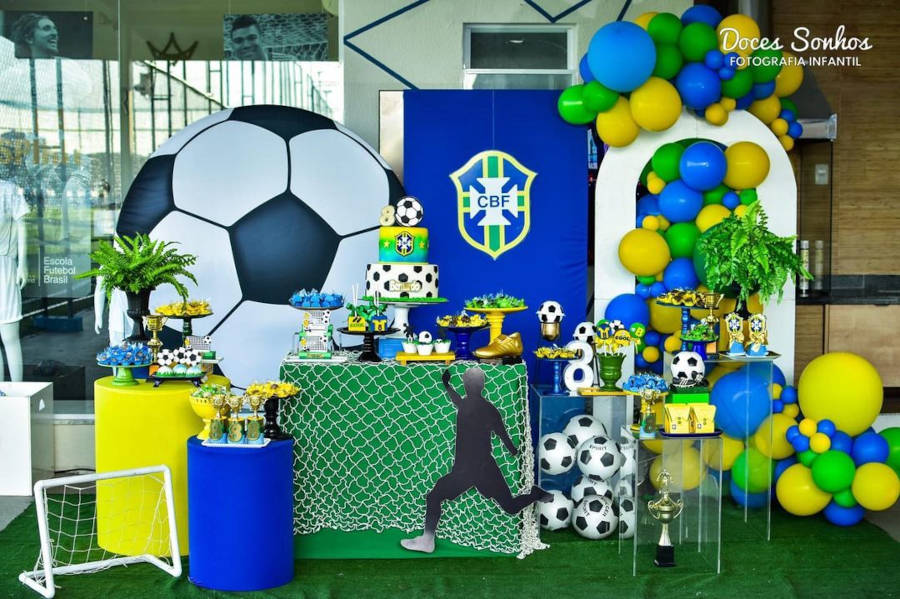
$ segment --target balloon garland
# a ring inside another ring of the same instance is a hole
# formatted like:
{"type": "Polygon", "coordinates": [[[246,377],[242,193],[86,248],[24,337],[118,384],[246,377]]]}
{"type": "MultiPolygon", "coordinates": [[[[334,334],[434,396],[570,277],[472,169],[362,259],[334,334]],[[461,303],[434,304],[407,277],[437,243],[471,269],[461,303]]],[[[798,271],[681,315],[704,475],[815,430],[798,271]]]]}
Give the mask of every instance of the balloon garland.
{"type": "Polygon", "coordinates": [[[714,7],[698,4],[686,10],[680,18],[671,13],[645,13],[632,22],[618,21],[606,24],[595,33],[578,68],[583,82],[563,90],[558,101],[558,111],[566,122],[576,125],[593,124],[600,139],[611,147],[623,147],[631,144],[641,131],[663,131],[675,124],[684,107],[715,126],[725,125],[732,110],[747,110],[768,126],[788,152],[802,133],[795,103],[787,97],[797,91],[803,80],[803,68],[793,54],[761,44],[759,27],[751,17],[737,14],[723,18],[714,7]]]}

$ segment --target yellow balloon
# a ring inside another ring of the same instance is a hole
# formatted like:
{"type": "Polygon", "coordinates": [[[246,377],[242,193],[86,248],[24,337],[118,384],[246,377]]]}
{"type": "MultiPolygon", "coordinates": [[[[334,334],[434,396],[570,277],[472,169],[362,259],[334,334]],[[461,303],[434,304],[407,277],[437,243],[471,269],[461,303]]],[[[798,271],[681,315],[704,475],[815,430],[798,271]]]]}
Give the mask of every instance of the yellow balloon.
{"type": "MultiPolygon", "coordinates": [[[[723,472],[731,469],[737,457],[743,452],[745,447],[743,442],[723,434],[721,437],[722,441],[721,463],[723,472]]],[[[711,468],[718,469],[720,456],[719,443],[704,443],[702,450],[702,456],[705,463],[711,468]]]]}
{"type": "Polygon", "coordinates": [[[786,404],[783,409],[782,414],[789,417],[793,420],[799,415],[800,410],[798,404],[794,403],[795,404],[786,404]]]}
{"type": "Polygon", "coordinates": [[[631,93],[629,102],[633,120],[641,127],[650,131],[662,131],[672,126],[680,116],[682,109],[681,98],[676,88],[667,80],[657,77],[651,77],[631,93]]]}
{"type": "Polygon", "coordinates": [[[764,312],[764,307],[760,301],[758,293],[753,293],[755,294],[750,295],[747,301],[747,308],[751,314],[756,314],[764,312]]]}
{"type": "Polygon", "coordinates": [[[672,336],[667,337],[664,343],[664,347],[666,351],[670,353],[674,353],[679,351],[681,347],[681,341],[679,337],[675,335],[670,335],[672,336]]]}
{"type": "Polygon", "coordinates": [[[772,396],[773,400],[775,399],[779,399],[783,389],[782,385],[781,385],[777,383],[773,383],[772,386],[772,396]]]}
{"type": "Polygon", "coordinates": [[[811,470],[802,464],[797,463],[787,468],[778,479],[776,485],[776,495],[779,502],[786,511],[797,516],[809,516],[817,513],[826,507],[830,501],[832,496],[818,488],[812,477],[811,470]]]}
{"type": "Polygon", "coordinates": [[[733,189],[749,189],[758,187],[765,179],[769,171],[770,164],[769,159],[764,149],[756,143],[746,141],[733,144],[725,150],[726,161],[727,165],[724,183],[733,189]]]}
{"type": "Polygon", "coordinates": [[[730,112],[736,109],[736,99],[724,96],[719,100],[719,104],[726,110],[730,112]]]}
{"type": "Polygon", "coordinates": [[[747,210],[748,209],[746,205],[739,205],[734,209],[733,214],[737,217],[742,217],[746,214],[747,210]]]}
{"type": "Polygon", "coordinates": [[[672,477],[671,484],[673,489],[688,491],[697,487],[705,475],[705,469],[699,453],[694,447],[685,447],[681,452],[656,456],[651,464],[649,475],[652,485],[657,488],[660,484],[657,478],[664,466],[672,477]]]}
{"type": "Polygon", "coordinates": [[[813,452],[821,454],[829,450],[831,445],[831,440],[825,433],[816,432],[810,439],[810,448],[813,452]]]}
{"type": "Polygon", "coordinates": [[[776,119],[772,121],[771,126],[772,132],[777,136],[781,136],[786,134],[789,126],[788,122],[784,119],[780,118],[776,118],[776,119]]]}
{"type": "MultiPolygon", "coordinates": [[[[664,231],[668,229],[671,223],[664,216],[660,214],[658,217],[660,225],[660,231],[664,231]]],[[[662,280],[662,272],[660,272],[657,280],[662,280]]]]}
{"type": "Polygon", "coordinates": [[[773,123],[780,113],[782,108],[778,97],[773,94],[766,98],[755,101],[746,109],[767,125],[773,123]]]}
{"type": "Polygon", "coordinates": [[[752,53],[759,46],[760,29],[754,20],[746,15],[734,14],[724,18],[717,27],[717,31],[719,38],[719,48],[724,53],[734,52],[744,57],[752,53]]]}
{"type": "Polygon", "coordinates": [[[646,346],[642,352],[642,356],[647,362],[652,363],[657,361],[660,357],[660,352],[658,347],[654,346],[646,346]]]}
{"type": "Polygon", "coordinates": [[[787,51],[782,51],[783,59],[786,64],[783,64],[781,70],[775,78],[775,94],[779,97],[785,97],[790,95],[797,91],[802,83],[803,79],[803,67],[796,62],[797,58],[795,55],[787,51]]]}
{"type": "Polygon", "coordinates": [[[628,232],[622,239],[618,247],[618,255],[621,262],[627,270],[638,276],[653,276],[662,271],[671,259],[670,250],[663,236],[653,231],[645,229],[635,229],[628,232]]]}
{"type": "Polygon", "coordinates": [[[727,217],[731,215],[731,211],[723,205],[719,204],[710,204],[702,208],[698,214],[695,222],[701,233],[718,224],[727,217]]]}
{"type": "Polygon", "coordinates": [[[728,110],[720,103],[712,103],[706,109],[704,115],[706,120],[711,124],[718,126],[724,125],[728,119],[728,110]]]}
{"type": "Polygon", "coordinates": [[[783,135],[778,138],[783,147],[785,151],[791,151],[795,144],[795,140],[788,135],[783,135]]]}
{"type": "Polygon", "coordinates": [[[651,231],[655,231],[659,229],[659,220],[656,216],[652,215],[647,215],[642,221],[642,226],[643,228],[651,231]]]}
{"type": "Polygon", "coordinates": [[[648,301],[650,312],[650,327],[653,329],[662,333],[673,333],[680,330],[682,325],[681,320],[681,311],[676,308],[662,306],[658,304],[654,298],[648,301]]]}
{"type": "Polygon", "coordinates": [[[798,426],[799,430],[804,436],[811,437],[815,434],[817,429],[817,425],[816,421],[812,419],[807,417],[800,422],[798,426]]]}
{"type": "Polygon", "coordinates": [[[804,415],[815,420],[830,419],[838,429],[852,436],[857,436],[870,426],[881,411],[883,400],[883,389],[882,380],[874,366],[861,356],[846,352],[831,352],[818,357],[811,361],[802,372],[797,385],[799,406],[804,415]]]}
{"type": "Polygon", "coordinates": [[[651,180],[648,175],[647,189],[653,194],[658,194],[662,192],[666,185],[665,181],[658,177],[651,180]]]}
{"type": "Polygon", "coordinates": [[[897,500],[900,495],[900,480],[894,470],[885,464],[873,462],[861,465],[857,470],[851,486],[851,492],[858,503],[867,510],[878,511],[891,507],[897,500]]]}
{"type": "Polygon", "coordinates": [[[658,12],[653,11],[647,12],[637,17],[633,22],[641,27],[646,30],[649,24],[650,20],[658,14],[658,12]]]}
{"type": "Polygon", "coordinates": [[[794,453],[794,449],[785,437],[787,430],[795,424],[794,420],[781,413],[774,413],[763,421],[753,437],[754,445],[763,455],[778,460],[783,459],[794,453]]]}
{"type": "Polygon", "coordinates": [[[615,105],[607,111],[598,113],[595,123],[597,133],[606,144],[613,147],[623,147],[628,145],[638,136],[640,129],[632,117],[628,100],[620,96],[615,105]]]}

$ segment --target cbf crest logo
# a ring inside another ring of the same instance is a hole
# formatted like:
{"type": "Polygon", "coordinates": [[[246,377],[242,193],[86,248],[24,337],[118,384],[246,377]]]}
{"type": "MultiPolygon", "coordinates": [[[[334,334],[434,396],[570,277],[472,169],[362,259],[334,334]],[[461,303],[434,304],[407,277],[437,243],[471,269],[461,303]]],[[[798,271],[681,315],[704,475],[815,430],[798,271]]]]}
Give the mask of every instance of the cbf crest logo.
{"type": "Polygon", "coordinates": [[[498,150],[486,150],[475,155],[459,169],[449,176],[457,189],[458,212],[458,227],[463,238],[475,248],[488,254],[495,259],[524,240],[530,230],[530,187],[537,173],[526,168],[511,155],[498,150]]]}

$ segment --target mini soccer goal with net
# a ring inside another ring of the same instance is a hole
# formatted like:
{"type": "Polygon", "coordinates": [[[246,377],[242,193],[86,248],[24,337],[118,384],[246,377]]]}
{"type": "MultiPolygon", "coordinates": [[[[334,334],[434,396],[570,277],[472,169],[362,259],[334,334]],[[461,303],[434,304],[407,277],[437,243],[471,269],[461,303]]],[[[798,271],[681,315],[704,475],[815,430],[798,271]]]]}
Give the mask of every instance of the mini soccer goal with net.
{"type": "Polygon", "coordinates": [[[166,465],[42,480],[34,485],[35,505],[41,548],[34,568],[19,575],[20,581],[46,598],[55,596],[55,576],[96,572],[115,566],[145,562],[153,565],[178,578],[182,572],[175,517],[170,470],[166,465]]]}

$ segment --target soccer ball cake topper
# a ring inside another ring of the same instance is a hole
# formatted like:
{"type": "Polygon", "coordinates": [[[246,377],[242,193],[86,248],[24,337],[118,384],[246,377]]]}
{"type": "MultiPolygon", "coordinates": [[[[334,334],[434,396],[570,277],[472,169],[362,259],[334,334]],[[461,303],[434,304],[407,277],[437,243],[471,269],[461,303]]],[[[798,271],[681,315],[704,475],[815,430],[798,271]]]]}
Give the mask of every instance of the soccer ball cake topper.
{"type": "Polygon", "coordinates": [[[395,212],[396,225],[407,227],[413,227],[419,224],[422,220],[424,216],[424,211],[419,201],[415,197],[407,196],[398,200],[395,212]]]}
{"type": "Polygon", "coordinates": [[[690,351],[681,351],[675,355],[671,364],[671,370],[673,377],[673,384],[678,387],[690,387],[698,385],[702,383],[705,372],[705,365],[702,358],[698,353],[690,351]]]}
{"type": "Polygon", "coordinates": [[[552,300],[546,300],[541,305],[537,312],[538,318],[541,324],[541,334],[544,339],[548,341],[553,341],[559,338],[560,334],[560,323],[564,315],[562,308],[559,302],[552,300]]]}

